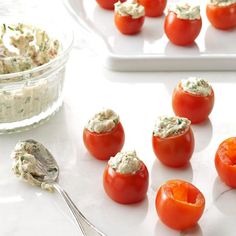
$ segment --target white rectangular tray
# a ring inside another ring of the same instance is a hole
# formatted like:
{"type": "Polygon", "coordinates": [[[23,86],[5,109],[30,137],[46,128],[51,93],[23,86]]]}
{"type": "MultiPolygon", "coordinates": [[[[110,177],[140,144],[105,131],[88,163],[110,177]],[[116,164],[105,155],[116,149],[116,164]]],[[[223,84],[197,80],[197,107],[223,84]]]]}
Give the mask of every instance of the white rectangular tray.
{"type": "MultiPolygon", "coordinates": [[[[79,24],[85,27],[93,36],[94,47],[99,50],[104,60],[105,66],[112,70],[127,71],[145,71],[198,70],[236,70],[236,30],[226,31],[217,30],[210,25],[205,14],[205,9],[206,1],[202,1],[201,12],[203,23],[202,30],[194,45],[187,47],[182,47],[176,46],[169,42],[164,32],[163,27],[164,16],[157,18],[146,18],[142,32],[134,36],[126,36],[119,33],[114,24],[113,17],[114,12],[101,9],[97,4],[95,0],[65,0],[66,7],[73,15],[79,24]]],[[[171,0],[168,4],[175,1],[171,0]]]]}

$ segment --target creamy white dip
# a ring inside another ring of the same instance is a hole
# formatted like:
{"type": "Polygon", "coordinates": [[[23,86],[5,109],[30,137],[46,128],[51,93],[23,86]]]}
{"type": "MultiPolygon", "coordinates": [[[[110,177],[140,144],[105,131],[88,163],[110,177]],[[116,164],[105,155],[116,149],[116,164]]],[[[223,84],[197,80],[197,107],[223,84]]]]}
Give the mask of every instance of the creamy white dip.
{"type": "Polygon", "coordinates": [[[201,78],[194,77],[190,77],[190,78],[183,80],[181,80],[181,86],[183,89],[185,91],[192,94],[197,95],[203,96],[207,96],[211,95],[212,91],[212,88],[210,84],[205,80],[201,78]]]}
{"type": "Polygon", "coordinates": [[[27,83],[27,81],[20,86],[12,89],[11,84],[8,91],[6,85],[4,85],[3,89],[0,89],[0,123],[9,123],[24,120],[30,118],[50,109],[59,99],[61,97],[63,80],[64,80],[64,70],[51,76],[49,82],[49,78],[36,81],[33,83],[27,83]]]}
{"type": "MultiPolygon", "coordinates": [[[[18,177],[32,185],[40,187],[45,190],[52,192],[54,189],[53,185],[47,182],[45,177],[45,173],[41,171],[37,164],[37,161],[33,153],[35,148],[42,152],[45,152],[45,148],[40,144],[34,144],[23,141],[19,141],[16,145],[13,152],[12,151],[11,157],[13,158],[13,162],[12,169],[14,174],[18,177]]],[[[59,170],[54,170],[57,171],[59,170]]]]}
{"type": "Polygon", "coordinates": [[[10,73],[23,71],[37,67],[46,63],[55,58],[58,54],[60,45],[58,40],[53,39],[49,37],[48,33],[42,29],[29,25],[19,23],[10,25],[2,24],[0,27],[0,74],[6,74],[10,73]]]}
{"type": "Polygon", "coordinates": [[[143,6],[139,4],[138,4],[136,0],[128,0],[124,2],[123,3],[119,1],[118,2],[114,4],[115,8],[115,12],[122,16],[130,16],[134,19],[140,18],[141,17],[145,15],[145,10],[143,6]]]}
{"type": "Polygon", "coordinates": [[[236,2],[236,0],[208,0],[208,4],[209,4],[217,6],[223,6],[221,7],[232,5],[230,4],[235,4],[236,2]]]}
{"type": "Polygon", "coordinates": [[[191,121],[186,118],[174,116],[162,116],[157,119],[154,127],[153,134],[155,136],[157,136],[161,138],[164,138],[178,135],[185,132],[189,127],[191,123],[191,121]]]}
{"type": "Polygon", "coordinates": [[[124,174],[135,174],[141,167],[141,161],[138,157],[135,151],[121,151],[123,152],[118,152],[113,158],[112,156],[108,162],[108,165],[114,170],[119,173],[124,174]]]}
{"type": "Polygon", "coordinates": [[[186,2],[177,2],[169,7],[169,11],[176,13],[177,17],[177,18],[184,19],[192,20],[199,19],[201,18],[200,11],[200,6],[198,5],[192,5],[186,2]]]}
{"type": "Polygon", "coordinates": [[[113,110],[109,109],[105,109],[100,112],[95,114],[88,122],[86,126],[87,129],[92,132],[98,133],[102,133],[111,131],[119,122],[119,117],[113,110]]]}
{"type": "MultiPolygon", "coordinates": [[[[64,76],[64,68],[59,71],[44,78],[37,78],[42,73],[46,73],[50,68],[45,69],[36,73],[30,73],[25,76],[20,77],[18,76],[0,80],[0,123],[10,123],[24,120],[35,116],[47,111],[49,109],[60,99],[64,76]],[[29,80],[26,79],[28,75],[29,80]]],[[[6,74],[23,71],[37,67],[46,63],[55,58],[58,54],[60,50],[60,44],[58,40],[55,40],[49,37],[48,33],[41,29],[33,26],[19,23],[15,25],[8,25],[4,24],[0,25],[0,74],[6,74]]]]}

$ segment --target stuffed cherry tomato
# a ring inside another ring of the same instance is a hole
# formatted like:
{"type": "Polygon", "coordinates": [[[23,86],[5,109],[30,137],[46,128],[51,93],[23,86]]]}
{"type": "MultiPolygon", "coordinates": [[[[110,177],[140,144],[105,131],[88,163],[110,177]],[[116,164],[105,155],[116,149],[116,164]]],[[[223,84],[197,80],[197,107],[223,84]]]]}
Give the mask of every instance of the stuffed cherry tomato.
{"type": "Polygon", "coordinates": [[[148,189],[149,177],[148,171],[145,165],[137,156],[135,151],[131,152],[121,152],[116,154],[116,156],[112,157],[109,161],[104,171],[103,178],[103,184],[105,191],[111,199],[119,203],[124,204],[129,204],[138,202],[142,200],[146,197],[147,189],[148,189]]]}
{"type": "Polygon", "coordinates": [[[157,193],[156,200],[156,207],[157,213],[160,219],[164,224],[173,229],[179,230],[183,230],[191,227],[195,225],[198,221],[202,215],[204,210],[205,204],[205,199],[203,195],[198,188],[191,184],[182,180],[170,180],[163,184],[160,188],[157,193]]]}
{"type": "Polygon", "coordinates": [[[172,102],[172,106],[174,111],[176,115],[185,117],[189,119],[194,124],[202,122],[206,120],[211,112],[213,108],[214,104],[214,92],[212,88],[206,80],[199,78],[192,77],[186,80],[182,80],[173,91],[172,102]]]}
{"type": "Polygon", "coordinates": [[[233,188],[236,188],[236,137],[232,137],[225,140],[220,144],[217,150],[215,157],[215,166],[219,176],[222,181],[229,186],[233,188]]]}
{"type": "Polygon", "coordinates": [[[117,28],[122,34],[131,35],[136,34],[140,32],[144,23],[145,13],[144,7],[140,5],[134,0],[135,1],[128,1],[123,3],[119,2],[118,1],[115,5],[115,14],[114,18],[115,24],[117,28]]]}
{"type": "Polygon", "coordinates": [[[169,10],[164,22],[164,29],[167,36],[172,43],[177,45],[184,46],[188,45],[193,44],[200,32],[202,27],[202,22],[200,14],[200,7],[198,6],[192,6],[186,3],[176,3],[178,4],[172,6],[169,10]]]}
{"type": "Polygon", "coordinates": [[[206,11],[206,12],[208,19],[213,26],[218,29],[225,30],[231,29],[236,27],[236,0],[209,0],[211,1],[207,4],[206,11]]]}
{"type": "Polygon", "coordinates": [[[145,15],[149,17],[158,17],[164,14],[163,13],[163,12],[166,6],[167,1],[165,0],[138,0],[138,3],[144,6],[145,10],[145,15]]]}
{"type": "MultiPolygon", "coordinates": [[[[96,0],[100,7],[101,7],[108,10],[114,10],[114,5],[117,1],[118,3],[118,0],[96,0]]],[[[120,2],[124,2],[126,0],[120,0],[120,2]]]]}
{"type": "Polygon", "coordinates": [[[117,114],[113,110],[107,109],[98,113],[91,119],[90,119],[83,132],[83,138],[84,144],[91,155],[98,159],[103,160],[108,160],[112,156],[113,156],[122,149],[124,143],[125,137],[124,130],[122,125],[117,114]]]}
{"type": "Polygon", "coordinates": [[[153,151],[158,159],[165,165],[172,167],[181,167],[186,165],[189,161],[192,155],[194,148],[194,138],[193,133],[190,126],[191,122],[188,119],[180,117],[172,117],[162,116],[157,119],[153,133],[152,140],[153,151]]]}

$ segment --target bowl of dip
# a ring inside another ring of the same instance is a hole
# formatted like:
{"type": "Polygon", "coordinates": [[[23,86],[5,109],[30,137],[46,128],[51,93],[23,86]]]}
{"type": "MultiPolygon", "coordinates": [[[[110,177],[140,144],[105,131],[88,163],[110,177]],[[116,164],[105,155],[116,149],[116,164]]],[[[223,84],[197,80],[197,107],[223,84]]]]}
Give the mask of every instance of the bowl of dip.
{"type": "Polygon", "coordinates": [[[42,123],[52,117],[61,106],[63,101],[63,87],[65,76],[65,72],[66,66],[73,43],[73,33],[68,30],[50,26],[42,27],[23,23],[11,24],[7,24],[3,23],[0,27],[0,133],[7,133],[25,130],[42,123]]]}

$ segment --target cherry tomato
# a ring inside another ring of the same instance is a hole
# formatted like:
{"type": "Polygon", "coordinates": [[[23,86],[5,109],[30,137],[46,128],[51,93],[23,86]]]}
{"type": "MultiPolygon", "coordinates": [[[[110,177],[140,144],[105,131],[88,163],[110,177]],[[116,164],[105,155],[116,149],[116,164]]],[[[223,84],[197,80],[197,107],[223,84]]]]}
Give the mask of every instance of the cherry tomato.
{"type": "Polygon", "coordinates": [[[195,145],[193,133],[191,127],[189,127],[184,133],[174,136],[163,138],[156,136],[152,135],[152,142],[153,150],[157,158],[165,165],[172,167],[181,167],[186,165],[189,161],[192,155],[194,148],[194,143],[195,145]]]}
{"type": "Polygon", "coordinates": [[[213,26],[218,29],[225,30],[227,30],[236,27],[236,3],[233,3],[233,4],[226,6],[216,6],[211,4],[207,4],[206,11],[206,12],[208,19],[213,26]]]}
{"type": "Polygon", "coordinates": [[[167,1],[165,0],[138,0],[138,3],[144,6],[145,10],[145,15],[149,17],[157,17],[163,15],[163,12],[166,6],[167,1]]]}
{"type": "Polygon", "coordinates": [[[191,227],[195,225],[198,221],[202,215],[204,210],[205,204],[205,199],[202,193],[193,185],[189,183],[182,180],[170,180],[163,184],[160,188],[157,193],[156,200],[156,207],[157,213],[161,221],[166,225],[171,228],[178,230],[183,230],[191,227]]]}
{"type": "Polygon", "coordinates": [[[123,16],[117,13],[115,13],[115,18],[114,16],[115,24],[118,29],[122,34],[131,35],[139,33],[144,23],[145,16],[144,18],[144,16],[138,17],[140,18],[135,18],[135,19],[130,16],[123,16]]]}
{"type": "Polygon", "coordinates": [[[182,19],[178,18],[176,14],[174,12],[170,11],[169,12],[165,18],[164,25],[164,29],[167,36],[172,43],[177,45],[184,46],[192,44],[200,33],[202,25],[202,21],[200,17],[200,19],[191,20],[187,19],[182,19]]]}
{"type": "Polygon", "coordinates": [[[188,118],[194,124],[202,122],[207,119],[213,108],[214,104],[214,93],[213,88],[211,94],[208,96],[195,95],[187,92],[183,90],[183,89],[180,82],[175,89],[174,89],[172,97],[172,106],[174,111],[177,116],[180,116],[188,118]]]}
{"type": "Polygon", "coordinates": [[[222,181],[229,186],[233,188],[236,188],[236,137],[232,137],[225,140],[220,144],[217,150],[215,157],[215,166],[219,176],[222,181]]]}
{"type": "MultiPolygon", "coordinates": [[[[120,0],[117,0],[96,0],[100,7],[101,7],[108,10],[114,10],[114,4],[120,0]]],[[[125,0],[121,0],[119,1],[122,2],[127,1],[125,0]]]]}
{"type": "Polygon", "coordinates": [[[111,131],[102,133],[98,133],[92,132],[85,128],[83,132],[83,140],[85,145],[87,149],[90,153],[91,155],[100,160],[108,160],[111,156],[115,156],[122,148],[124,144],[125,136],[123,127],[121,123],[119,122],[111,131]]]}
{"type": "Polygon", "coordinates": [[[119,173],[114,170],[108,165],[106,167],[104,171],[103,178],[103,184],[105,191],[108,195],[112,199],[117,202],[123,204],[129,204],[138,202],[144,199],[146,195],[148,187],[149,177],[148,171],[144,163],[142,162],[140,169],[134,174],[125,174],[119,173]]]}

